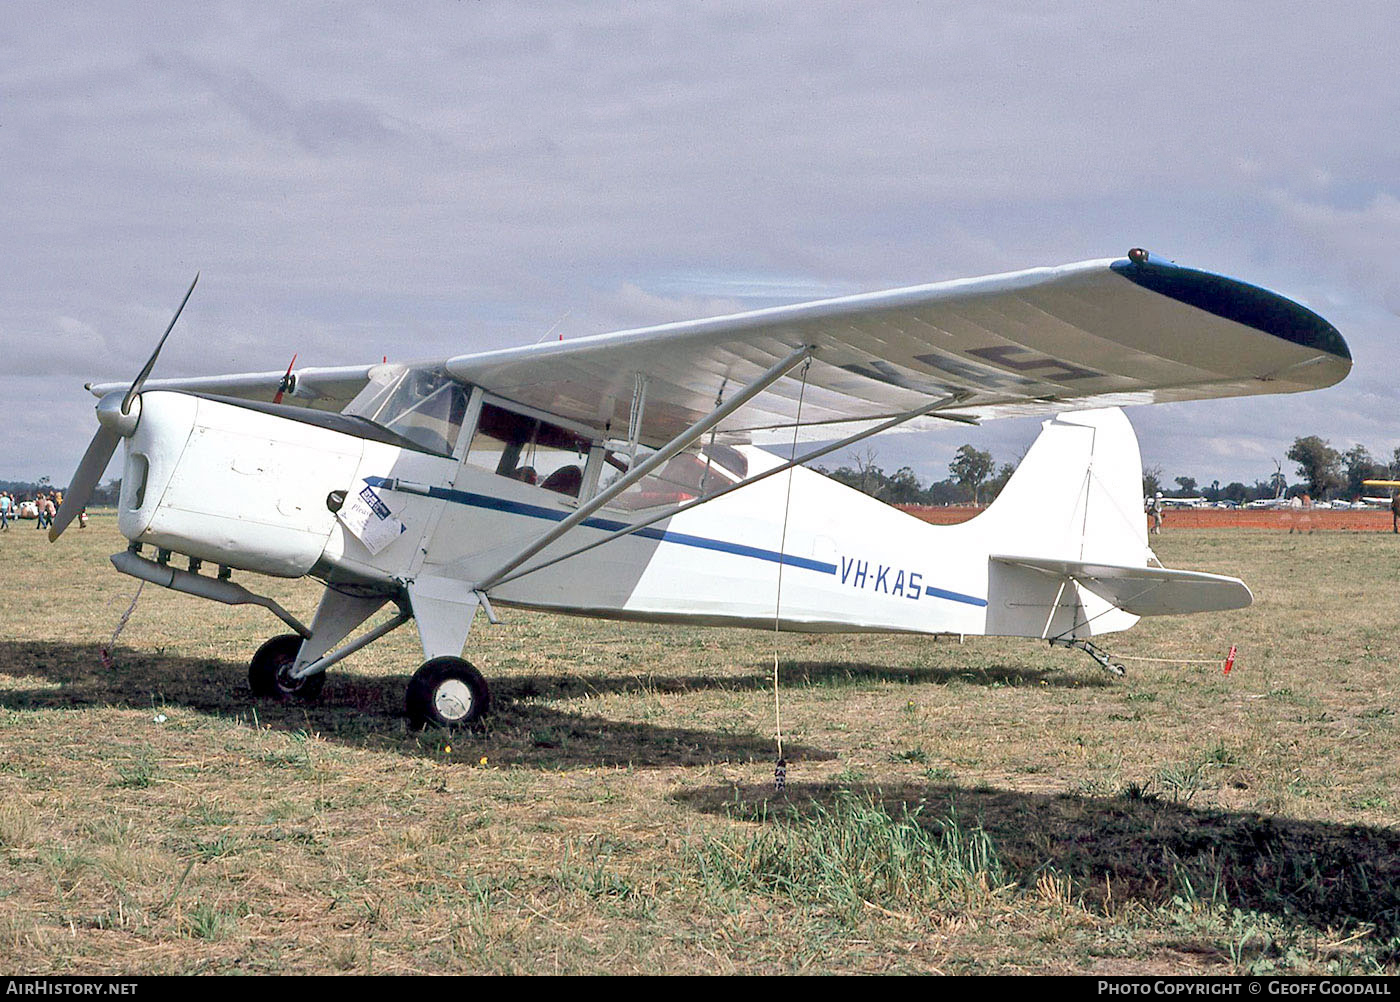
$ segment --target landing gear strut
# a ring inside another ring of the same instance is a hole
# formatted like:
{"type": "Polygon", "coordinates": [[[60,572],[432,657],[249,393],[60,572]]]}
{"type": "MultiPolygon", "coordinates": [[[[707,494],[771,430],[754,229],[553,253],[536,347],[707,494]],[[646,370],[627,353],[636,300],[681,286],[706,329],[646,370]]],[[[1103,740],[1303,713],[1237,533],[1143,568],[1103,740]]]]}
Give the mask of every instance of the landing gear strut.
{"type": "Polygon", "coordinates": [[[269,697],[284,701],[295,699],[312,702],[319,696],[326,680],[323,672],[296,679],[289,675],[304,639],[296,634],[284,634],[273,638],[264,643],[253,656],[249,666],[249,683],[254,694],[261,697],[269,697]]]}
{"type": "Polygon", "coordinates": [[[406,695],[406,708],[411,726],[420,730],[430,724],[448,728],[475,725],[490,709],[490,694],[485,679],[475,667],[461,658],[446,656],[429,660],[421,666],[410,681],[406,695]]]}
{"type": "Polygon", "coordinates": [[[1124,664],[1113,662],[1109,654],[1090,641],[1082,639],[1052,638],[1049,642],[1051,646],[1059,646],[1082,650],[1104,669],[1116,677],[1123,677],[1126,673],[1124,664]]]}

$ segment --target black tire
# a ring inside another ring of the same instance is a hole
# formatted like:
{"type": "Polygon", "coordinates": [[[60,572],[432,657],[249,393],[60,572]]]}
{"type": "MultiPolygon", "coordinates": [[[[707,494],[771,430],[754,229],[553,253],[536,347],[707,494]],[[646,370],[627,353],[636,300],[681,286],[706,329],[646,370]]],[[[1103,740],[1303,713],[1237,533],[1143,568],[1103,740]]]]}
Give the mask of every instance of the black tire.
{"type": "Polygon", "coordinates": [[[295,681],[286,675],[293,665],[304,638],[296,634],[285,634],[273,638],[264,643],[253,656],[249,666],[249,684],[255,696],[285,701],[293,699],[312,702],[319,697],[325,682],[324,671],[295,681]]]}
{"type": "Polygon", "coordinates": [[[446,656],[432,659],[423,664],[413,676],[406,690],[406,710],[411,726],[416,729],[422,729],[430,724],[446,728],[475,726],[490,711],[490,693],[485,679],[475,667],[461,658],[446,656]]]}

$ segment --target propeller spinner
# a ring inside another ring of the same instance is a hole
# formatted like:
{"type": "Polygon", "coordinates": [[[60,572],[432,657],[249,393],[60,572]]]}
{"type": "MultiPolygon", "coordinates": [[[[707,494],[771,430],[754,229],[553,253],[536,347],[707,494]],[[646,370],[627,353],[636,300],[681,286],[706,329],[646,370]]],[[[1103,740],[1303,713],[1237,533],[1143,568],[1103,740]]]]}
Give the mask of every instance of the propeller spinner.
{"type": "Polygon", "coordinates": [[[97,404],[98,429],[73,475],[69,488],[48,532],[49,541],[55,541],[88,504],[100,478],[121,439],[134,431],[140,415],[139,393],[155,364],[165,342],[187,303],[199,279],[197,273],[170,322],[147,361],[125,394],[110,393],[97,404]]]}

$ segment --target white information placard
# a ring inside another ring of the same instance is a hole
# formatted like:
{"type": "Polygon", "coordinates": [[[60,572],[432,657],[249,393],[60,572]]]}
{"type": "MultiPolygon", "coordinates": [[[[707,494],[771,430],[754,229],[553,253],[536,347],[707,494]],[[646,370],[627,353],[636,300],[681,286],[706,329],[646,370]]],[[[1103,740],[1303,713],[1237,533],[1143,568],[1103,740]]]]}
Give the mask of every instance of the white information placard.
{"type": "Polygon", "coordinates": [[[394,515],[372,487],[366,486],[359,494],[348,497],[337,514],[342,523],[369,551],[372,555],[376,555],[396,539],[406,528],[394,515]]]}

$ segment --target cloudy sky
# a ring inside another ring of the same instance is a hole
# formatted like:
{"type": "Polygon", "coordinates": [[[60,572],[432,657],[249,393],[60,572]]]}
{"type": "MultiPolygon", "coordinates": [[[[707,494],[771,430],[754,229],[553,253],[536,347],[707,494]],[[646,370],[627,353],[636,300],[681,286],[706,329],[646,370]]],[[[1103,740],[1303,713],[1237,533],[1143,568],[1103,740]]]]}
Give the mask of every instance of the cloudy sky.
{"type": "MultiPolygon", "coordinates": [[[[196,270],[204,277],[158,365],[157,376],[282,368],[295,350],[308,366],[416,359],[537,341],[552,329],[571,336],[812,298],[1109,256],[1135,246],[1282,291],[1324,314],[1350,341],[1357,367],[1341,386],[1313,394],[1132,410],[1147,464],[1203,481],[1266,478],[1295,436],[1313,434],[1387,455],[1400,443],[1400,77],[1394,69],[1395,5],[1267,2],[1140,4],[509,3],[432,1],[419,3],[12,4],[0,26],[0,479],[68,478],[95,427],[85,380],[133,377],[196,270]]],[[[966,440],[1013,460],[1035,435],[1034,421],[881,439],[879,462],[940,479],[955,448],[966,440]]]]}

